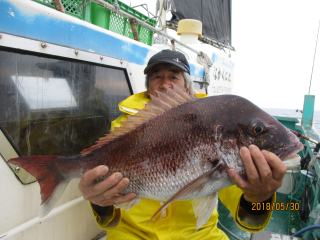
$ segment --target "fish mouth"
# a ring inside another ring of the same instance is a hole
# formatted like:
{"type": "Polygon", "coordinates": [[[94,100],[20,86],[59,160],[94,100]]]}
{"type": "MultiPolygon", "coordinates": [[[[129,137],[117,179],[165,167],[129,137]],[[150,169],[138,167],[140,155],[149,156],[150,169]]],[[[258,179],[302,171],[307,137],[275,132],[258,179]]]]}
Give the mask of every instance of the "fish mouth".
{"type": "Polygon", "coordinates": [[[296,157],[295,155],[299,152],[304,149],[304,147],[302,143],[300,142],[297,144],[284,149],[281,149],[274,153],[275,154],[283,161],[296,157]]]}

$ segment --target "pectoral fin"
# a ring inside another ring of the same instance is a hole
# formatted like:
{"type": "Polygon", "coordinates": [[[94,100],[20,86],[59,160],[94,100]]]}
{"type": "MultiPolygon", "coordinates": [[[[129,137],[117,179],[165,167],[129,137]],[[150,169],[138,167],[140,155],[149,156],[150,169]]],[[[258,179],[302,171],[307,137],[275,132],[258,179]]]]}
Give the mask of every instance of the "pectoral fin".
{"type": "Polygon", "coordinates": [[[198,219],[196,220],[197,226],[197,227],[196,231],[209,220],[209,219],[217,205],[218,199],[218,192],[198,199],[194,199],[192,202],[193,208],[195,215],[196,219],[198,216],[198,219]]]}
{"type": "Polygon", "coordinates": [[[116,204],[114,205],[116,208],[125,209],[128,211],[136,204],[139,205],[141,198],[136,198],[128,202],[116,204]]]}
{"type": "Polygon", "coordinates": [[[181,189],[175,194],[164,204],[157,210],[151,218],[148,223],[163,209],[164,209],[168,206],[173,202],[180,199],[188,196],[194,192],[197,191],[201,190],[204,186],[209,180],[210,176],[219,166],[216,166],[203,174],[191,182],[189,183],[181,189]]]}

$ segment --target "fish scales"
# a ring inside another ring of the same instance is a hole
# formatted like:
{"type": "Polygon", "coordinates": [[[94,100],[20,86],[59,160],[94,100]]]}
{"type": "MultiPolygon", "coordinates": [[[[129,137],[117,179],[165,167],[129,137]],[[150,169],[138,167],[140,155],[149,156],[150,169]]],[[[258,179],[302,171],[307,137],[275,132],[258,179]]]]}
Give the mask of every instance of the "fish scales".
{"type": "MultiPolygon", "coordinates": [[[[122,172],[124,177],[128,177],[131,181],[129,186],[121,193],[125,194],[133,191],[143,198],[150,198],[163,201],[176,192],[188,182],[195,179],[205,172],[212,168],[214,159],[212,156],[220,157],[215,147],[218,146],[226,148],[228,144],[222,144],[220,139],[216,139],[217,126],[221,126],[227,113],[223,106],[226,101],[223,97],[223,100],[216,99],[216,104],[209,108],[206,101],[193,100],[174,107],[160,114],[156,117],[144,123],[135,129],[96,151],[97,158],[90,164],[88,160],[84,161],[88,169],[92,168],[99,165],[107,165],[111,171],[104,177],[107,177],[116,172],[122,172]],[[181,182],[180,180],[188,171],[190,177],[181,182]],[[144,184],[151,184],[154,189],[142,188],[144,184]],[[171,188],[167,189],[162,187],[167,182],[171,184],[171,188]],[[192,163],[187,166],[186,162],[192,163]],[[195,166],[190,169],[190,165],[195,166]],[[162,186],[158,186],[159,181],[162,186]],[[144,189],[141,193],[139,189],[144,189]]],[[[228,180],[225,185],[229,187],[232,183],[228,180]]],[[[234,103],[232,104],[235,108],[239,105],[234,103]]],[[[234,149],[234,146],[228,149],[234,149]]],[[[229,121],[230,125],[234,124],[229,121]]]]}
{"type": "MultiPolygon", "coordinates": [[[[138,189],[142,189],[145,183],[152,182],[156,185],[159,180],[166,183],[166,181],[175,182],[188,172],[191,178],[187,179],[183,182],[171,187],[172,191],[176,191],[184,185],[188,181],[192,180],[208,169],[204,167],[204,163],[199,164],[197,168],[193,167],[188,169],[184,166],[192,166],[192,164],[186,165],[186,161],[192,163],[196,158],[193,151],[188,151],[194,144],[198,145],[205,144],[206,129],[201,121],[196,121],[196,116],[200,116],[202,110],[200,104],[193,105],[188,102],[172,108],[143,124],[134,130],[115,140],[109,144],[97,150],[93,153],[80,159],[74,158],[77,164],[70,163],[70,160],[61,162],[59,168],[64,175],[71,174],[70,170],[81,175],[88,170],[100,165],[107,165],[111,171],[104,177],[110,176],[113,172],[122,172],[124,177],[128,177],[131,181],[130,185],[123,193],[134,192],[139,193],[138,189]],[[177,179],[170,179],[169,176],[175,176],[179,168],[179,174],[177,174],[177,179]],[[175,124],[176,119],[180,120],[182,124],[175,124]],[[78,165],[79,169],[73,168],[78,165]],[[200,139],[202,142],[197,143],[200,139]],[[138,181],[134,180],[139,177],[138,181]],[[179,111],[175,111],[177,107],[179,111]]],[[[152,194],[146,194],[150,197],[156,198],[160,188],[155,188],[152,194]]],[[[202,158],[198,158],[199,162],[209,158],[202,153],[196,152],[198,157],[202,154],[202,158]]],[[[167,192],[167,188],[162,190],[167,192]]]]}
{"type": "Polygon", "coordinates": [[[201,114],[205,114],[203,103],[193,104],[187,101],[186,103],[170,109],[155,118],[151,119],[134,130],[116,140],[112,143],[98,150],[95,154],[100,155],[99,151],[107,152],[108,159],[97,158],[98,162],[93,165],[107,165],[110,170],[106,177],[110,176],[114,172],[122,172],[124,176],[130,178],[130,184],[121,194],[135,192],[143,198],[150,198],[160,200],[166,200],[187,183],[209,170],[212,166],[209,153],[214,149],[203,148],[198,147],[207,145],[212,139],[205,137],[208,130],[203,124],[201,120],[201,114]],[[145,190],[141,194],[139,189],[143,189],[144,184],[152,186],[154,188],[145,190]],[[195,145],[199,150],[190,151],[195,145]],[[181,182],[181,177],[186,175],[190,177],[184,178],[181,182]],[[177,119],[180,119],[181,124],[176,124],[177,119]],[[167,185],[169,189],[162,187],[167,185]],[[200,116],[198,119],[193,116],[200,116]],[[190,118],[190,111],[192,114],[190,118]]]}

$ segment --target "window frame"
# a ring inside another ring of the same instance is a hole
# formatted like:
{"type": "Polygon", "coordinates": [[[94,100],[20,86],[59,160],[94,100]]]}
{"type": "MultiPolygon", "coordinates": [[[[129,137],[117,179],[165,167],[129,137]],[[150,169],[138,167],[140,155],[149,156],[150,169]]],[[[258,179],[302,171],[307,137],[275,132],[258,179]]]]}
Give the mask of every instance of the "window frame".
{"type": "MultiPolygon", "coordinates": [[[[134,86],[129,62],[121,59],[114,58],[99,54],[76,49],[45,42],[8,34],[0,33],[0,50],[9,52],[25,54],[40,57],[47,57],[53,59],[57,59],[66,61],[71,60],[72,62],[76,62],[84,64],[93,64],[94,66],[107,67],[113,69],[123,70],[126,78],[129,89],[131,95],[137,91],[134,86]]],[[[19,157],[20,153],[10,140],[4,130],[0,126],[0,154],[1,156],[15,174],[22,184],[29,184],[37,181],[31,174],[30,174],[22,168],[14,164],[8,163],[8,160],[12,158],[19,157]]]]}

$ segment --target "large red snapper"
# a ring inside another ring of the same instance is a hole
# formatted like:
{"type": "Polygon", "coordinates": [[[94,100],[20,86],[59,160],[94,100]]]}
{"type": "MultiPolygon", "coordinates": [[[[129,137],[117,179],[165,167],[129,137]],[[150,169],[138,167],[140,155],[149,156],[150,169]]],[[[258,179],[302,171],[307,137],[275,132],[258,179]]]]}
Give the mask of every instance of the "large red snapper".
{"type": "Polygon", "coordinates": [[[223,95],[198,99],[194,95],[190,96],[175,86],[173,90],[166,87],[166,93],[158,92],[158,97],[152,96],[152,103],[146,103],[145,109],[141,110],[134,116],[128,116],[128,121],[122,123],[121,127],[102,138],[92,147],[84,150],[82,154],[73,157],[51,156],[29,156],[10,159],[10,163],[17,164],[36,177],[41,187],[42,205],[40,216],[44,216],[49,213],[61,196],[68,183],[74,178],[80,178],[87,171],[99,165],[105,165],[109,167],[109,171],[105,178],[116,172],[120,172],[130,179],[130,184],[121,194],[133,192],[137,194],[137,198],[130,202],[116,206],[128,210],[142,198],[152,199],[160,201],[168,201],[155,213],[150,213],[150,217],[174,201],[181,200],[193,199],[193,206],[197,220],[197,229],[207,222],[216,204],[218,191],[233,184],[228,175],[228,169],[235,169],[242,178],[246,179],[246,174],[244,166],[239,154],[240,148],[252,144],[276,154],[283,160],[288,159],[304,148],[298,138],[274,118],[244,98],[232,95],[223,95]]]}

